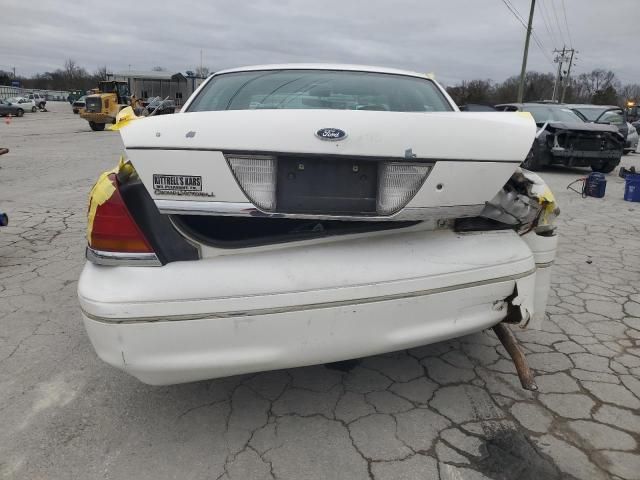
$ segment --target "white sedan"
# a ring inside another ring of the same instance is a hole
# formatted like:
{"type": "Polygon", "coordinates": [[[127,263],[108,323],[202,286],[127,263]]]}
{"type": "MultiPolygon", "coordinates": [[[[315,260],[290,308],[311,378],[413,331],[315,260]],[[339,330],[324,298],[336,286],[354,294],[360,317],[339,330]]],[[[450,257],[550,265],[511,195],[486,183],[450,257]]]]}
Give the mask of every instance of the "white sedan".
{"type": "Polygon", "coordinates": [[[86,331],[100,358],[150,384],[170,384],[268,370],[331,362],[409,348],[472,333],[507,322],[538,328],[543,320],[557,240],[553,220],[557,211],[551,192],[537,175],[518,169],[534,139],[536,126],[529,114],[462,113],[439,84],[424,74],[381,68],[338,65],[274,65],[216,72],[193,94],[179,114],[135,120],[121,130],[127,156],[114,171],[104,173],[93,188],[89,205],[87,262],[79,281],[78,293],[86,331]]]}
{"type": "Polygon", "coordinates": [[[6,100],[10,104],[18,106],[23,109],[24,112],[37,112],[38,108],[34,100],[23,97],[13,97],[6,100]]]}

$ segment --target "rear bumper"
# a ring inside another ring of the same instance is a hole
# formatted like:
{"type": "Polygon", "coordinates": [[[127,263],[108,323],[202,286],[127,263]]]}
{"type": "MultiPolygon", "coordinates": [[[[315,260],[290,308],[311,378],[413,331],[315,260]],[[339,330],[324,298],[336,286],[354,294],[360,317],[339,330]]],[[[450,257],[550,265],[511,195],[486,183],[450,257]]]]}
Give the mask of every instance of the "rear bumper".
{"type": "MultiPolygon", "coordinates": [[[[536,293],[545,289],[536,280],[536,259],[531,247],[513,232],[503,232],[457,235],[452,232],[415,232],[356,242],[345,242],[222,257],[189,262],[176,262],[159,268],[86,266],[79,281],[79,295],[85,327],[100,358],[150,384],[171,384],[252,372],[338,361],[427,344],[485,329],[501,321],[507,315],[504,300],[515,291],[534,319],[534,305],[545,305],[536,293]],[[353,263],[345,262],[344,256],[353,257],[353,263]]],[[[543,241],[546,258],[555,254],[555,236],[551,244],[543,241]]]]}
{"type": "Polygon", "coordinates": [[[461,290],[361,304],[345,304],[339,306],[224,318],[210,318],[152,323],[110,324],[92,319],[83,314],[84,324],[97,353],[106,362],[130,373],[145,383],[162,385],[186,382],[252,372],[324,363],[360,357],[427,344],[478,331],[493,326],[505,316],[506,306],[495,303],[513,293],[515,281],[509,280],[461,290]]]}

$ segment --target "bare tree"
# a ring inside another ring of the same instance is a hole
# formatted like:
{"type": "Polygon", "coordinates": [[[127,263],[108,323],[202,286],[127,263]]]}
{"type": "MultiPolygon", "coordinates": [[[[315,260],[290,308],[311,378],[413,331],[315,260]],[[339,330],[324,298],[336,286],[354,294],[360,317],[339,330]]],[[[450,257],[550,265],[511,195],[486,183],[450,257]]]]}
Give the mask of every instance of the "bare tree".
{"type": "Polygon", "coordinates": [[[9,85],[11,81],[13,78],[12,72],[6,71],[0,69],[0,85],[9,85]]]}
{"type": "Polygon", "coordinates": [[[543,100],[551,99],[553,94],[553,87],[555,79],[553,74],[536,72],[529,72],[526,74],[525,93],[525,98],[530,101],[543,100]]]}
{"type": "Polygon", "coordinates": [[[625,103],[628,101],[632,101],[636,103],[640,102],[640,84],[627,84],[618,90],[619,98],[619,103],[625,103]]]}
{"type": "Polygon", "coordinates": [[[93,76],[95,77],[96,81],[102,81],[107,80],[108,71],[106,66],[100,66],[96,71],[93,76]]]}
{"type": "Polygon", "coordinates": [[[199,66],[194,69],[195,76],[205,78],[209,76],[210,70],[208,67],[201,67],[199,66]]]}
{"type": "Polygon", "coordinates": [[[470,103],[481,104],[487,105],[492,103],[494,98],[494,87],[491,80],[471,80],[469,81],[462,81],[460,85],[447,88],[448,93],[453,97],[457,104],[462,105],[470,103]]]}
{"type": "MultiPolygon", "coordinates": [[[[533,101],[547,99],[551,98],[553,89],[554,78],[552,74],[548,73],[532,72],[527,72],[525,79],[524,101],[533,101]]],[[[503,82],[496,85],[494,97],[496,103],[502,103],[515,102],[517,98],[519,80],[519,76],[513,76],[508,78],[503,82]]]]}
{"type": "Polygon", "coordinates": [[[161,66],[156,66],[152,68],[152,71],[163,72],[161,71],[166,71],[166,68],[165,68],[161,66]]]}
{"type": "Polygon", "coordinates": [[[591,99],[591,103],[599,105],[613,105],[617,104],[618,98],[618,94],[616,90],[612,85],[608,85],[606,88],[598,90],[595,92],[591,99]]]}
{"type": "MultiPolygon", "coordinates": [[[[85,69],[79,66],[74,59],[69,58],[65,61],[64,68],[61,73],[62,73],[64,88],[77,88],[84,83],[87,77],[89,77],[85,69]]],[[[53,75],[52,73],[48,73],[49,75],[53,75]]],[[[56,73],[61,71],[56,71],[56,73]]]]}
{"type": "Polygon", "coordinates": [[[584,101],[590,101],[596,93],[604,91],[611,87],[614,89],[620,88],[620,83],[613,72],[609,70],[599,69],[595,69],[588,73],[583,73],[578,76],[573,87],[576,89],[576,96],[584,101]]]}
{"type": "Polygon", "coordinates": [[[78,65],[74,59],[69,58],[65,60],[64,68],[65,74],[66,72],[67,77],[72,78],[76,75],[78,69],[78,65]]]}

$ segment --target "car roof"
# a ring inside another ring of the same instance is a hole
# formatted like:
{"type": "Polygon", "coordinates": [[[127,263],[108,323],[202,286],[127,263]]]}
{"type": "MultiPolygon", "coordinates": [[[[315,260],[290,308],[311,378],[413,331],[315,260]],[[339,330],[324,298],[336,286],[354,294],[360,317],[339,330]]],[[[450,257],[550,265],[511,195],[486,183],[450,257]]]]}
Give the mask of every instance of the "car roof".
{"type": "Polygon", "coordinates": [[[312,63],[294,63],[290,64],[273,64],[249,66],[227,69],[217,72],[213,75],[218,75],[228,73],[252,71],[271,70],[327,70],[350,71],[380,73],[392,74],[424,78],[431,78],[430,74],[421,73],[405,70],[390,68],[373,66],[349,64],[334,64],[312,63]]]}
{"type": "Polygon", "coordinates": [[[467,103],[459,106],[460,110],[468,109],[471,108],[482,109],[486,109],[486,111],[494,111],[496,110],[494,106],[486,104],[474,103],[467,103]]]}
{"type": "Polygon", "coordinates": [[[566,104],[564,105],[570,108],[591,108],[606,109],[621,108],[621,107],[613,105],[605,105],[585,104],[566,104]]]}
{"type": "Polygon", "coordinates": [[[494,106],[497,107],[509,106],[520,107],[543,106],[554,107],[562,107],[566,108],[568,105],[565,104],[551,103],[525,102],[523,103],[508,103],[498,104],[494,106]]]}

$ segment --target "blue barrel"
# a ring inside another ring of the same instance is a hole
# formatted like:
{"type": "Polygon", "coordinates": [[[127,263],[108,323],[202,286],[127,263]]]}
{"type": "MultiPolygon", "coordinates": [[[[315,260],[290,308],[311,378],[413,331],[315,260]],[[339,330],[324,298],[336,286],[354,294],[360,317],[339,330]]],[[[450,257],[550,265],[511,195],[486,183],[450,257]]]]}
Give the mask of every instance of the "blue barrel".
{"type": "Polygon", "coordinates": [[[640,202],[640,174],[627,174],[625,177],[625,185],[624,200],[634,202],[640,202]]]}
{"type": "Polygon", "coordinates": [[[606,183],[607,183],[605,175],[602,173],[596,172],[592,172],[587,178],[585,182],[584,191],[584,195],[592,197],[601,198],[605,196],[606,183]]]}

